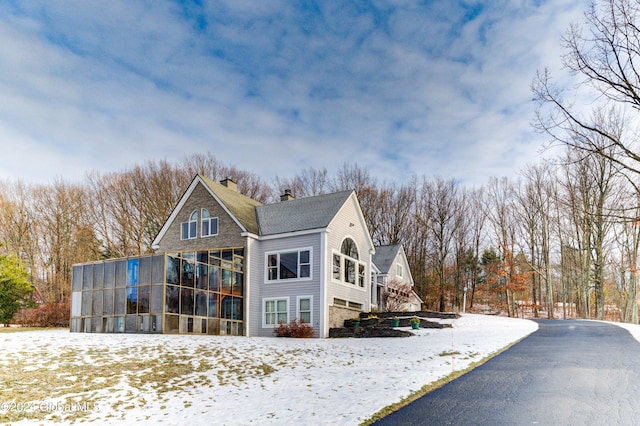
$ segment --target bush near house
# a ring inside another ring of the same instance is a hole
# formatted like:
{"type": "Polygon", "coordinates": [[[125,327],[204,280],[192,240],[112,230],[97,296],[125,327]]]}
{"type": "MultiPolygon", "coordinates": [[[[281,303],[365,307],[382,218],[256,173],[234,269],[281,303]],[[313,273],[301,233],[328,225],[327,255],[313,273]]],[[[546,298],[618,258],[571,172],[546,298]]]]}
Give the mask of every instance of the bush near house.
{"type": "Polygon", "coordinates": [[[277,337],[286,337],[305,338],[309,338],[313,337],[314,330],[312,326],[299,319],[293,319],[289,324],[281,323],[279,325],[274,331],[274,335],[277,337]]]}
{"type": "Polygon", "coordinates": [[[51,303],[42,305],[36,308],[23,309],[14,316],[14,323],[24,326],[51,327],[69,327],[70,309],[70,303],[51,303]]]}

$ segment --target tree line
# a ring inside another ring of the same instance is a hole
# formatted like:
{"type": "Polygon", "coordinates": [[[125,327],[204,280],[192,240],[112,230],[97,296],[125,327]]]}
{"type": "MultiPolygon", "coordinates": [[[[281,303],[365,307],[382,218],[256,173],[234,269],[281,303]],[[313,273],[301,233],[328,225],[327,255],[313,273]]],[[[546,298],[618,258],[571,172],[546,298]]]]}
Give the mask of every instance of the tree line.
{"type": "Polygon", "coordinates": [[[568,148],[561,162],[529,166],[514,178],[492,178],[484,186],[469,188],[450,178],[415,176],[403,183],[378,181],[367,168],[347,163],[331,176],[325,168],[304,170],[292,177],[277,177],[271,182],[238,168],[221,164],[212,154],[196,154],[174,163],[151,161],[120,172],[105,173],[89,172],[83,182],[73,183],[59,179],[47,185],[30,185],[17,180],[0,183],[0,240],[4,242],[3,250],[19,257],[31,273],[35,301],[45,304],[69,302],[72,264],[88,261],[152,253],[152,241],[195,174],[199,173],[220,180],[231,175],[237,182],[239,192],[265,203],[276,202],[287,188],[298,198],[354,188],[375,245],[404,244],[417,290],[427,309],[456,311],[476,309],[520,315],[603,318],[608,308],[615,317],[631,321],[637,318],[635,299],[635,267],[640,229],[637,225],[638,193],[605,159],[583,155],[576,148],[568,148]]]}
{"type": "Polygon", "coordinates": [[[638,323],[637,263],[640,240],[640,150],[638,145],[640,97],[639,53],[640,47],[639,2],[627,0],[606,0],[593,3],[582,24],[570,26],[563,40],[565,67],[579,84],[562,91],[554,82],[551,70],[538,71],[531,86],[538,106],[533,125],[539,132],[564,149],[555,159],[525,167],[517,176],[493,178],[480,187],[465,187],[456,180],[415,175],[405,182],[378,181],[366,167],[348,163],[331,175],[323,168],[308,168],[293,176],[277,177],[270,183],[255,174],[219,162],[212,154],[195,154],[177,162],[151,161],[123,171],[108,173],[90,172],[82,182],[74,183],[59,179],[48,185],[30,185],[20,181],[0,182],[0,251],[18,256],[30,272],[36,302],[47,304],[69,301],[71,265],[84,261],[149,253],[151,242],[194,175],[199,173],[216,180],[233,177],[242,193],[262,202],[276,202],[285,189],[290,189],[297,198],[355,188],[373,241],[378,245],[404,244],[417,290],[427,310],[477,310],[552,318],[608,318],[638,323]]]}

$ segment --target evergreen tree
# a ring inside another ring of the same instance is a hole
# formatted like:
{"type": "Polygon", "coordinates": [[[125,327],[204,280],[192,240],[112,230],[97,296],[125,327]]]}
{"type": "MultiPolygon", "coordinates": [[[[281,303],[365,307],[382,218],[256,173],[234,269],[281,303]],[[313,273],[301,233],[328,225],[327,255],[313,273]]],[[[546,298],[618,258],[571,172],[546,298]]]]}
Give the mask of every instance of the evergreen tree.
{"type": "Polygon", "coordinates": [[[14,255],[9,254],[0,257],[0,323],[6,325],[12,320],[14,315],[21,309],[28,306],[30,301],[29,297],[32,292],[32,286],[29,280],[29,273],[21,261],[14,255]]]}

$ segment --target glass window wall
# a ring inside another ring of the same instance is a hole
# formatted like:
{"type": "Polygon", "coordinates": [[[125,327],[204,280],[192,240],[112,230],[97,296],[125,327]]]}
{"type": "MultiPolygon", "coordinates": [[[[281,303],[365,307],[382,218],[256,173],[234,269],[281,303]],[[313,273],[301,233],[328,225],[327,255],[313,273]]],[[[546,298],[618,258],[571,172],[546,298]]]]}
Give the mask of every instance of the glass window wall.
{"type": "Polygon", "coordinates": [[[227,334],[234,335],[243,334],[244,248],[226,248],[201,251],[189,251],[111,260],[74,266],[72,282],[73,291],[71,327],[72,331],[97,332],[227,334]]]}

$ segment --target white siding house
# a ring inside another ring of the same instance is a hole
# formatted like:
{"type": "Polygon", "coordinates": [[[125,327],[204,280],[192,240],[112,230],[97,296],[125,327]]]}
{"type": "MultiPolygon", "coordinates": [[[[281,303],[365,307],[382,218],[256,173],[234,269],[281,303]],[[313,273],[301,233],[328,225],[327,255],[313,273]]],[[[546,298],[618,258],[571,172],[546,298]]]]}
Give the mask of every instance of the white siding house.
{"type": "Polygon", "coordinates": [[[403,250],[396,251],[388,268],[386,257],[390,252],[385,247],[377,254],[355,192],[351,190],[297,199],[287,191],[277,203],[264,205],[239,193],[236,184],[228,178],[218,183],[197,174],[152,243],[155,251],[152,257],[117,259],[108,264],[99,262],[74,266],[72,305],[72,331],[226,334],[270,337],[279,323],[299,318],[312,325],[315,337],[328,337],[330,328],[342,326],[344,319],[352,318],[377,306],[376,291],[379,285],[371,277],[388,278],[401,276],[413,283],[403,250]],[[115,298],[108,311],[102,301],[107,293],[107,282],[115,298]],[[378,257],[382,265],[374,265],[374,255],[378,257]]]}

